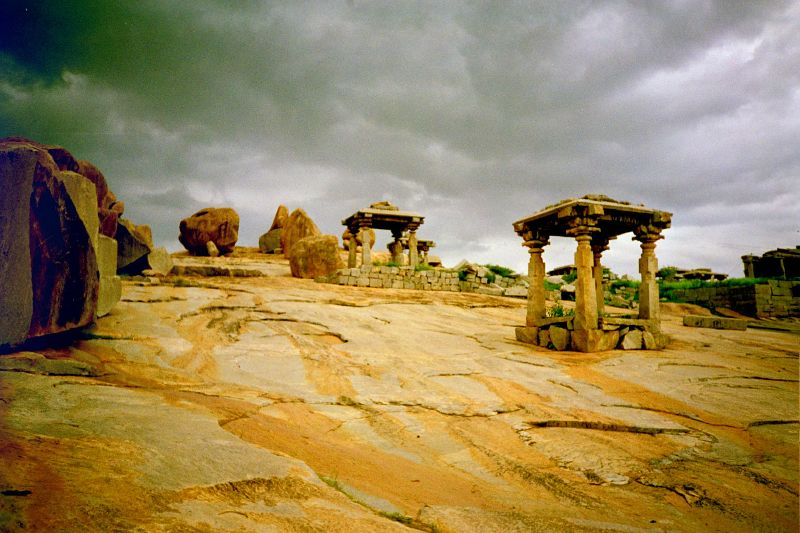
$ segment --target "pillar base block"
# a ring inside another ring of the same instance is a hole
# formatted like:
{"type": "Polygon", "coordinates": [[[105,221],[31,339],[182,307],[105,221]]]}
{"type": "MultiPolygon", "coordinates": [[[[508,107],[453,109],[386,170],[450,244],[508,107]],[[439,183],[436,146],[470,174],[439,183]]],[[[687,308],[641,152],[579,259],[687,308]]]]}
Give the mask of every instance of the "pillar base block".
{"type": "Polygon", "coordinates": [[[599,352],[613,350],[616,348],[620,338],[618,330],[610,331],[605,331],[596,329],[590,330],[576,330],[572,332],[571,341],[572,347],[575,351],[586,352],[599,352]]]}
{"type": "Polygon", "coordinates": [[[516,339],[520,342],[528,344],[539,345],[539,327],[522,326],[520,327],[516,327],[515,330],[516,339]]]}

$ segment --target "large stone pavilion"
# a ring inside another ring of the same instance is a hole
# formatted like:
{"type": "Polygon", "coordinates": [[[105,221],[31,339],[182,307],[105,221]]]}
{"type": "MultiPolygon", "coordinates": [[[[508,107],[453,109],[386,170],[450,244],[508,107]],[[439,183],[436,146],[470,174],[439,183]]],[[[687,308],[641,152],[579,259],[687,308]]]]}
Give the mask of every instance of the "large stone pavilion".
{"type": "Polygon", "coordinates": [[[658,265],[654,251],[657,241],[663,238],[662,231],[670,227],[671,213],[615,200],[602,195],[588,195],[578,199],[568,199],[544,209],[514,223],[514,229],[529,250],[529,287],[526,325],[516,329],[516,337],[521,341],[562,350],[570,349],[585,352],[594,352],[614,349],[618,346],[631,349],[641,348],[652,349],[663,347],[667,341],[660,328],[658,287],[656,281],[658,265]],[[632,231],[634,239],[640,242],[642,251],[639,263],[641,278],[638,316],[609,316],[604,311],[601,256],[613,238],[632,231]],[[577,270],[575,316],[547,317],[544,287],[545,266],[541,255],[552,236],[572,237],[578,242],[574,260],[577,270]]]}
{"type": "MultiPolygon", "coordinates": [[[[419,263],[419,253],[416,232],[424,220],[424,216],[414,212],[400,211],[397,207],[386,201],[371,204],[369,208],[359,210],[342,221],[353,236],[358,235],[360,231],[365,230],[361,233],[362,247],[362,266],[371,265],[371,237],[368,229],[390,230],[394,240],[389,246],[393,262],[401,263],[405,240],[409,255],[408,265],[413,268],[419,263]]],[[[349,240],[348,268],[356,268],[357,256],[357,247],[356,238],[349,240]]]]}

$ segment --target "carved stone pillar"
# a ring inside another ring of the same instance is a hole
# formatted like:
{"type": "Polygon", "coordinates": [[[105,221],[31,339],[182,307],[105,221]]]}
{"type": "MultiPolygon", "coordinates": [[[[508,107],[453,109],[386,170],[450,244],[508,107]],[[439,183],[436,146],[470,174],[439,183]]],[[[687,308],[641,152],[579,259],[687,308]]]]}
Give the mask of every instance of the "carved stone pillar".
{"type": "Polygon", "coordinates": [[[525,242],[524,246],[528,247],[530,256],[529,260],[528,269],[529,284],[528,293],[526,321],[526,326],[531,327],[537,326],[539,320],[545,318],[546,314],[544,285],[545,265],[542,256],[545,247],[548,243],[548,238],[539,236],[525,242]]]}
{"type": "Polygon", "coordinates": [[[575,331],[594,330],[598,329],[598,314],[597,291],[593,274],[594,260],[594,255],[591,247],[592,233],[599,230],[594,225],[594,221],[590,219],[578,219],[567,233],[573,235],[578,244],[574,259],[577,272],[577,278],[575,282],[575,298],[576,296],[574,327],[575,331]]]}
{"type": "Polygon", "coordinates": [[[597,306],[598,316],[602,316],[604,312],[603,268],[601,262],[602,252],[608,249],[608,241],[602,238],[592,240],[591,247],[593,255],[593,280],[594,278],[597,306]]]}
{"type": "Polygon", "coordinates": [[[408,239],[409,261],[409,266],[414,269],[417,265],[419,260],[418,255],[417,240],[416,236],[415,229],[409,230],[408,239]]]}
{"type": "Polygon", "coordinates": [[[658,240],[662,238],[659,228],[647,227],[641,227],[635,230],[635,239],[641,243],[642,252],[639,262],[639,269],[641,277],[641,282],[639,290],[639,318],[656,321],[660,319],[658,286],[656,280],[656,274],[658,270],[658,262],[654,252],[658,240]]]}
{"type": "Polygon", "coordinates": [[[360,233],[361,237],[362,245],[362,266],[372,266],[371,253],[371,248],[372,244],[371,240],[371,236],[368,225],[362,225],[360,233]]]}
{"type": "Polygon", "coordinates": [[[348,242],[348,268],[355,268],[357,261],[357,244],[355,236],[351,230],[351,236],[348,242]]]}
{"type": "Polygon", "coordinates": [[[403,247],[400,240],[402,236],[402,230],[392,230],[393,242],[389,245],[389,249],[391,254],[391,261],[399,266],[402,262],[403,247]]]}
{"type": "Polygon", "coordinates": [[[751,255],[742,256],[743,265],[744,269],[744,277],[748,278],[752,278],[756,277],[754,269],[754,257],[751,255]]]}

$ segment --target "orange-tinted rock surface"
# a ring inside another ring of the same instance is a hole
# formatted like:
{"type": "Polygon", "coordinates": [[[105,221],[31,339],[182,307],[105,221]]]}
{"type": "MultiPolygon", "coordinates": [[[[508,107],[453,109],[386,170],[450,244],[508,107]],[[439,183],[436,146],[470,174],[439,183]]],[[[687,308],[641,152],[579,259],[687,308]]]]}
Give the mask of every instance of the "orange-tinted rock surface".
{"type": "Polygon", "coordinates": [[[321,276],[328,276],[344,266],[339,253],[338,244],[338,239],[332,235],[304,237],[293,245],[289,255],[289,263],[292,276],[311,279],[321,276]]]}

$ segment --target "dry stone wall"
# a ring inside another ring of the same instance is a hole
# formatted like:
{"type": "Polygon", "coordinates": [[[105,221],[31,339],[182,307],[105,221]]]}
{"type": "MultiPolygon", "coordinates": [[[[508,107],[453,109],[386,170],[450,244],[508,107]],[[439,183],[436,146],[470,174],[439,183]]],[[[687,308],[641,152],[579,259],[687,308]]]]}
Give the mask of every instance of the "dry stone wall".
{"type": "Polygon", "coordinates": [[[494,281],[490,281],[492,276],[479,276],[473,272],[461,276],[465,279],[459,279],[459,271],[443,269],[423,270],[417,271],[410,267],[369,266],[365,267],[340,269],[329,278],[330,282],[342,285],[378,288],[409,289],[460,292],[472,292],[500,296],[504,295],[523,297],[527,295],[527,282],[519,279],[502,277],[496,274],[494,281]]]}
{"type": "Polygon", "coordinates": [[[800,281],[778,280],[769,280],[768,282],[750,286],[734,287],[725,286],[675,290],[672,294],[676,300],[701,305],[707,307],[723,307],[732,309],[749,316],[756,316],[762,318],[779,318],[800,316],[800,281]]]}

